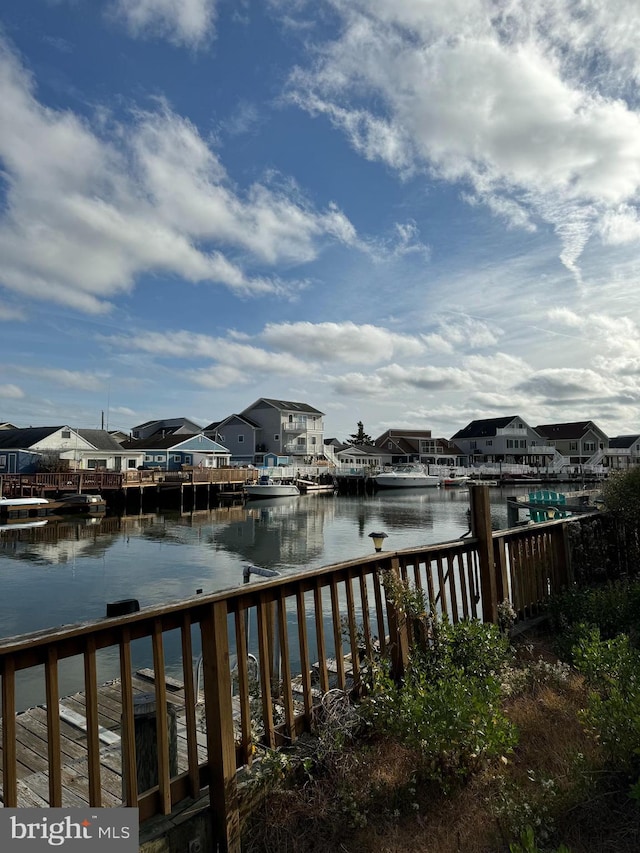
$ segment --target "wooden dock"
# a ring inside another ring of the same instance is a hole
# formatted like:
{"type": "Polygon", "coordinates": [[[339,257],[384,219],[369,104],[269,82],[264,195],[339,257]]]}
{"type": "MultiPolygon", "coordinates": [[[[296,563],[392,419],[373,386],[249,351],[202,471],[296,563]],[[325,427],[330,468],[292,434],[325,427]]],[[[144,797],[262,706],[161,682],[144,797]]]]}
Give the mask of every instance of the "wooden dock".
{"type": "MultiPolygon", "coordinates": [[[[47,725],[46,706],[38,706],[16,714],[16,748],[18,767],[18,806],[47,807],[49,794],[47,725]]],[[[86,702],[84,693],[80,692],[59,700],[62,776],[62,806],[67,807],[89,806],[88,754],[86,724],[86,702]]],[[[121,725],[122,705],[120,683],[114,680],[99,687],[98,694],[98,709],[100,752],[100,769],[102,788],[102,807],[114,807],[123,805],[123,790],[121,744],[121,725]]],[[[166,679],[167,702],[175,706],[177,725],[177,746],[178,774],[188,769],[185,717],[185,696],[182,684],[172,679],[166,679]]],[[[133,679],[133,698],[151,693],[154,686],[153,673],[149,670],[138,670],[133,679]]],[[[204,730],[197,733],[199,762],[207,761],[206,734],[204,730]]],[[[0,747],[0,767],[2,762],[2,751],[0,747]]]]}
{"type": "MultiPolygon", "coordinates": [[[[16,750],[18,766],[18,807],[48,807],[49,793],[47,722],[47,706],[42,705],[19,712],[16,716],[16,750]]],[[[62,807],[89,807],[89,784],[86,698],[82,691],[59,700],[62,778],[62,807]]],[[[98,690],[98,737],[100,744],[100,769],[103,807],[117,807],[123,805],[123,788],[121,726],[122,704],[120,681],[114,680],[100,686],[98,690]]],[[[188,772],[188,751],[185,718],[185,693],[182,681],[167,677],[165,681],[167,701],[175,708],[177,728],[177,773],[188,772]]],[[[140,669],[133,676],[133,698],[147,696],[153,692],[155,679],[152,669],[140,669]]],[[[196,703],[196,715],[200,718],[197,737],[199,763],[207,762],[206,730],[201,710],[196,703]]],[[[304,678],[300,675],[293,678],[291,684],[294,706],[298,712],[304,708],[304,678]]],[[[321,703],[323,692],[319,685],[321,666],[316,662],[311,669],[312,694],[316,702],[321,703]]],[[[329,690],[336,691],[338,662],[330,658],[326,663],[329,690]]],[[[344,668],[348,690],[353,685],[353,673],[349,654],[344,657],[344,668]]],[[[241,716],[240,696],[233,696],[234,725],[239,729],[241,716]]],[[[2,784],[2,749],[0,745],[0,788],[2,784]]],[[[0,742],[3,723],[0,718],[0,742]]],[[[259,737],[260,725],[255,729],[259,737]]],[[[3,803],[0,789],[0,807],[3,803]]]]}

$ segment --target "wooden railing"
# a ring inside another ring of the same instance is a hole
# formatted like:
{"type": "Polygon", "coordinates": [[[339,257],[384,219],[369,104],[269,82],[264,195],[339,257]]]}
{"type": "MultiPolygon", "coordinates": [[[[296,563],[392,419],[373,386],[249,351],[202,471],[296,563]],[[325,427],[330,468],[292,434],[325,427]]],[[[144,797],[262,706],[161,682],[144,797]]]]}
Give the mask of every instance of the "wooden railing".
{"type": "Polygon", "coordinates": [[[390,654],[396,672],[405,665],[410,639],[406,622],[385,593],[382,576],[386,571],[423,590],[431,605],[455,622],[469,617],[495,621],[499,600],[509,596],[522,616],[528,615],[571,579],[566,533],[568,525],[585,523],[585,517],[496,532],[491,532],[487,488],[472,489],[472,536],[451,542],[372,556],[286,577],[280,577],[123,616],[0,641],[0,672],[2,676],[2,798],[5,806],[30,804],[20,794],[29,785],[17,753],[16,681],[24,671],[42,671],[46,704],[46,756],[49,806],[63,806],[69,773],[61,746],[59,669],[69,659],[84,676],[82,687],[86,712],[86,778],[74,780],[74,796],[97,808],[104,802],[104,749],[99,738],[101,726],[110,725],[121,737],[120,761],[124,805],[138,807],[141,821],[170,812],[175,804],[187,797],[197,798],[207,787],[214,835],[222,850],[239,850],[238,768],[251,762],[256,745],[274,747],[291,742],[312,726],[314,710],[329,689],[357,690],[363,660],[377,652],[390,654]],[[170,731],[166,713],[156,715],[157,755],[157,784],[147,790],[138,790],[134,705],[136,676],[133,660],[141,643],[147,645],[156,708],[164,709],[170,701],[179,711],[182,749],[179,770],[172,773],[169,751],[170,731]],[[102,716],[98,675],[104,656],[116,651],[119,675],[110,724],[102,716]],[[179,649],[181,691],[170,693],[165,650],[169,640],[179,649]]]}

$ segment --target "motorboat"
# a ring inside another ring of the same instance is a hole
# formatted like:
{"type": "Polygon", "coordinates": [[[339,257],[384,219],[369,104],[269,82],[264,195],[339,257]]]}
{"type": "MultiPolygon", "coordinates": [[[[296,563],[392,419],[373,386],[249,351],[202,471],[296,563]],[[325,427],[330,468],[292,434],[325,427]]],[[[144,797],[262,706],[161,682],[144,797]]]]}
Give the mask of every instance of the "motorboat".
{"type": "Polygon", "coordinates": [[[376,475],[374,479],[377,488],[385,489],[388,488],[411,488],[438,487],[440,484],[440,477],[429,473],[425,466],[415,463],[403,463],[395,466],[376,475]]]}
{"type": "Polygon", "coordinates": [[[467,475],[458,473],[454,470],[452,470],[449,475],[445,476],[440,479],[440,485],[446,487],[467,487],[472,479],[467,475]]]}
{"type": "Polygon", "coordinates": [[[80,493],[71,493],[63,496],[52,505],[55,511],[59,513],[72,513],[98,515],[106,513],[106,501],[100,494],[80,493]]]}
{"type": "Polygon", "coordinates": [[[300,490],[294,483],[284,481],[280,478],[264,475],[259,478],[258,483],[252,483],[245,485],[244,490],[248,499],[264,498],[287,497],[300,495],[300,490]]]}

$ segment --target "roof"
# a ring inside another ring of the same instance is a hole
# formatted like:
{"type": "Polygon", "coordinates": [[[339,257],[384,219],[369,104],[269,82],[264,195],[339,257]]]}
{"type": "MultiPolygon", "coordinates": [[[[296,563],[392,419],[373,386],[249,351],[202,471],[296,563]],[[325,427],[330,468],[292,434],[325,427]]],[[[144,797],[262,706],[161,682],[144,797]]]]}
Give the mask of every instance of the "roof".
{"type": "Polygon", "coordinates": [[[592,428],[602,432],[591,420],[586,421],[550,424],[535,426],[535,430],[542,436],[548,439],[554,439],[558,440],[569,439],[578,439],[582,437],[592,428]]]}
{"type": "Polygon", "coordinates": [[[473,421],[465,427],[457,432],[452,436],[452,440],[459,439],[496,436],[498,429],[503,429],[517,417],[517,415],[512,415],[507,417],[486,419],[473,421]]]}
{"type": "Polygon", "coordinates": [[[266,398],[261,398],[255,403],[243,411],[247,412],[256,407],[257,403],[264,402],[280,410],[285,410],[298,411],[302,413],[308,413],[322,415],[323,412],[305,403],[266,398]]]}
{"type": "Polygon", "coordinates": [[[162,436],[157,432],[152,435],[143,439],[134,439],[123,442],[121,447],[126,450],[164,449],[169,449],[193,437],[198,434],[183,434],[175,435],[171,434],[162,436]]]}
{"type": "Polygon", "coordinates": [[[56,426],[42,427],[33,427],[17,429],[6,429],[0,430],[0,448],[7,448],[26,449],[41,441],[57,431],[65,428],[65,424],[56,426]]]}
{"type": "Polygon", "coordinates": [[[170,428],[174,430],[186,425],[190,425],[200,429],[200,425],[188,418],[178,418],[153,419],[133,427],[133,431],[144,429],[150,426],[157,425],[158,429],[159,430],[164,428],[167,432],[170,428]]]}
{"type": "Polygon", "coordinates": [[[609,439],[609,447],[622,449],[625,448],[630,448],[636,441],[640,440],[640,434],[633,434],[631,435],[624,435],[615,437],[609,439]]]}
{"type": "Polygon", "coordinates": [[[108,431],[93,429],[78,429],[78,434],[87,441],[94,446],[97,450],[112,451],[118,452],[122,450],[122,446],[108,431]]]}

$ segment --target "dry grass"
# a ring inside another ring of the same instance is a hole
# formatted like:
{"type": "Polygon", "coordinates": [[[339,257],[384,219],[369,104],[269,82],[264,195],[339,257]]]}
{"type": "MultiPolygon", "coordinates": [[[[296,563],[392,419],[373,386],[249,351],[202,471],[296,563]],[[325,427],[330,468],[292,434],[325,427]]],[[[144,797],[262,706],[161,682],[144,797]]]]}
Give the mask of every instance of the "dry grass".
{"type": "MultiPolygon", "coordinates": [[[[516,803],[515,812],[527,801],[534,815],[541,815],[555,839],[549,850],[562,840],[573,853],[634,853],[640,849],[638,810],[629,798],[602,784],[604,765],[598,746],[580,725],[578,714],[587,697],[581,678],[574,674],[564,684],[545,684],[509,700],[505,711],[519,729],[519,743],[507,762],[484,768],[465,785],[445,796],[433,784],[412,786],[416,756],[392,740],[358,745],[341,753],[338,763],[315,780],[299,780],[291,789],[271,791],[261,811],[255,815],[244,848],[251,853],[311,853],[495,853],[509,850],[509,842],[514,840],[513,816],[505,813],[504,802],[516,803]],[[541,782],[553,779],[553,799],[541,782]],[[366,826],[357,826],[366,815],[366,826]]],[[[532,650],[526,651],[534,660],[553,657],[540,637],[532,650]]]]}

